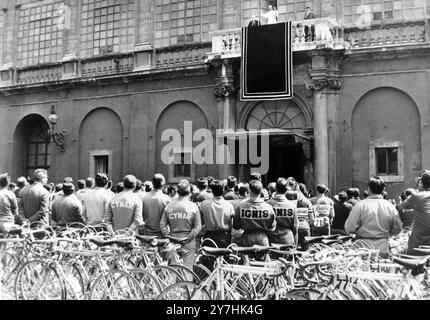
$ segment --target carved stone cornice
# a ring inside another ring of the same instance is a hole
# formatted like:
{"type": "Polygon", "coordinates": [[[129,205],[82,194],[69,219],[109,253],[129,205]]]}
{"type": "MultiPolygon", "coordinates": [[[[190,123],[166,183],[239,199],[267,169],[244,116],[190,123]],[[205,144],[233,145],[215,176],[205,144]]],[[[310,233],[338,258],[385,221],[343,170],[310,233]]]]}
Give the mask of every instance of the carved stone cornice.
{"type": "Polygon", "coordinates": [[[234,87],[232,83],[219,83],[214,90],[214,96],[218,99],[227,97],[235,93],[236,92],[236,88],[234,87]]]}
{"type": "Polygon", "coordinates": [[[341,89],[341,80],[336,78],[324,78],[320,79],[313,79],[309,82],[306,84],[306,88],[311,90],[320,91],[327,88],[336,91],[341,89]]]}

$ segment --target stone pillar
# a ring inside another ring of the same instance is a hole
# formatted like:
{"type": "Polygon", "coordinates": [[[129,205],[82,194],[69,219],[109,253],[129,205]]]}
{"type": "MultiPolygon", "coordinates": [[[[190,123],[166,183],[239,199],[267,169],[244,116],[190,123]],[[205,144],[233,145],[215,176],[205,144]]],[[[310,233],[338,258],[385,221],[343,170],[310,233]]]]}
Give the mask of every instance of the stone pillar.
{"type": "Polygon", "coordinates": [[[135,42],[136,41],[134,52],[134,71],[148,70],[152,68],[153,52],[153,34],[154,34],[152,26],[153,26],[152,19],[154,15],[153,1],[147,0],[135,1],[136,19],[136,28],[135,32],[136,36],[135,42]]]}
{"type": "MultiPolygon", "coordinates": [[[[218,68],[218,75],[216,87],[214,93],[217,100],[218,126],[218,130],[223,133],[234,132],[236,128],[236,124],[235,122],[236,116],[235,112],[236,108],[236,96],[235,98],[236,88],[234,87],[233,72],[233,65],[228,60],[224,60],[215,63],[214,65],[218,68]]],[[[236,175],[236,167],[234,163],[234,157],[235,153],[234,146],[234,141],[222,138],[218,138],[217,143],[221,143],[224,141],[230,141],[231,144],[227,143],[227,145],[231,145],[233,148],[227,148],[227,154],[224,159],[224,163],[218,166],[219,170],[218,172],[219,178],[223,178],[229,175],[236,175]]]]}
{"type": "Polygon", "coordinates": [[[339,98],[338,93],[341,86],[339,78],[339,70],[338,68],[340,56],[332,52],[315,52],[312,58],[312,69],[310,70],[312,79],[307,87],[314,90],[314,166],[315,184],[323,183],[329,187],[334,192],[336,192],[337,165],[336,160],[338,135],[337,132],[337,121],[336,117],[339,106],[339,98]]]}
{"type": "Polygon", "coordinates": [[[60,10],[62,14],[61,19],[61,24],[59,24],[59,29],[63,31],[63,37],[64,41],[63,46],[63,62],[62,79],[70,79],[78,77],[79,70],[78,69],[78,58],[80,27],[80,1],[69,0],[65,0],[63,5],[60,10]]]}
{"type": "Polygon", "coordinates": [[[15,45],[14,41],[15,37],[15,24],[15,16],[16,10],[19,10],[19,5],[15,7],[13,1],[8,1],[10,2],[5,2],[1,9],[4,16],[3,19],[3,23],[2,34],[0,35],[0,39],[3,43],[2,50],[3,50],[2,57],[2,65],[0,62],[0,86],[10,86],[14,84],[15,70],[15,66],[16,64],[14,51],[15,49],[15,45]]]}

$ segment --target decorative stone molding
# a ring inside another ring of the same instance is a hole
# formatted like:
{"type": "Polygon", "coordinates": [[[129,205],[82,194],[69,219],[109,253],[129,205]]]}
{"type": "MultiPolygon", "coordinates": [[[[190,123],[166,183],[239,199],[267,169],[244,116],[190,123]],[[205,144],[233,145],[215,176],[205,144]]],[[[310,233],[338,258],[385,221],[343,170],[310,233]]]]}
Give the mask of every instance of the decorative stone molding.
{"type": "Polygon", "coordinates": [[[341,80],[335,78],[331,79],[324,78],[322,79],[313,79],[308,83],[306,84],[306,88],[310,90],[320,91],[327,88],[336,91],[341,89],[341,80]]]}
{"type": "Polygon", "coordinates": [[[236,88],[230,83],[219,83],[216,87],[214,91],[214,94],[216,98],[224,98],[229,96],[235,93],[236,92],[236,88]]]}

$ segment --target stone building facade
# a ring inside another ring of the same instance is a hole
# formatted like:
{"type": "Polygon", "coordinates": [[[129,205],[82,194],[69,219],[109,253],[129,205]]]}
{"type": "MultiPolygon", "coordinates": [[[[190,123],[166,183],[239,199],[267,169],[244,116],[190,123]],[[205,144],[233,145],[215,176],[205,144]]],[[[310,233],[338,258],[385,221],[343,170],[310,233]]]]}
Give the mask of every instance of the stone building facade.
{"type": "MultiPolygon", "coordinates": [[[[35,167],[47,167],[51,180],[58,181],[65,177],[82,178],[106,170],[116,183],[125,173],[132,173],[145,181],[156,171],[164,173],[171,183],[185,176],[194,181],[197,177],[210,175],[219,178],[232,174],[246,180],[250,170],[250,164],[165,165],[161,160],[161,152],[166,143],[161,137],[164,129],[175,128],[184,134],[184,121],[192,121],[193,129],[222,130],[218,138],[236,145],[252,128],[270,136],[270,165],[266,181],[272,181],[277,176],[293,176],[313,187],[317,183],[325,183],[335,192],[352,185],[364,188],[370,174],[382,175],[388,183],[388,191],[394,195],[415,184],[415,177],[430,166],[430,151],[426,147],[430,138],[430,31],[429,26],[430,0],[312,0],[193,0],[41,0],[7,0],[0,3],[0,169],[16,177],[29,174],[35,167]],[[290,100],[240,102],[241,27],[247,25],[252,16],[265,11],[269,3],[276,5],[280,12],[279,21],[293,21],[294,98],[290,100]],[[52,142],[50,134],[55,132],[65,135],[63,148],[52,142]],[[305,26],[315,27],[315,39],[305,38],[305,26]],[[313,9],[314,19],[303,20],[306,5],[313,9]],[[53,129],[48,119],[52,111],[59,117],[53,129]]],[[[175,159],[188,158],[190,150],[183,148],[175,151],[175,159]]]]}

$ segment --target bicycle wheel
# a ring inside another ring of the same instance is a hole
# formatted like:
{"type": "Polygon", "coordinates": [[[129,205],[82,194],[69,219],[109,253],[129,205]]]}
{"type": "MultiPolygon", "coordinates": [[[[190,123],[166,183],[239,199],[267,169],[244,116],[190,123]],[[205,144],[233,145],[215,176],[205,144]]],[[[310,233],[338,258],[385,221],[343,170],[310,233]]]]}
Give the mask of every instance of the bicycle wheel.
{"type": "Polygon", "coordinates": [[[144,295],[139,283],[135,278],[126,272],[121,270],[112,270],[110,271],[99,275],[93,284],[91,288],[89,299],[92,300],[144,300],[144,295]]]}
{"type": "Polygon", "coordinates": [[[2,287],[2,295],[4,299],[11,298],[13,297],[9,295],[12,295],[15,282],[15,278],[19,269],[20,265],[20,261],[15,255],[5,252],[0,252],[0,283],[2,287]]]}
{"type": "Polygon", "coordinates": [[[162,290],[171,285],[178,282],[183,281],[183,279],[179,272],[168,266],[166,266],[158,265],[151,268],[151,273],[156,276],[157,279],[160,285],[162,290]]]}
{"type": "Polygon", "coordinates": [[[54,268],[43,261],[34,260],[26,263],[20,270],[17,276],[15,286],[15,291],[16,299],[31,300],[66,300],[66,291],[64,281],[55,268],[54,268]]]}
{"type": "Polygon", "coordinates": [[[146,300],[152,300],[156,299],[159,294],[161,293],[162,289],[156,277],[155,277],[149,272],[145,270],[141,269],[135,269],[131,270],[127,270],[140,284],[140,286],[143,292],[144,298],[146,300]]]}
{"type": "Polygon", "coordinates": [[[321,297],[321,292],[315,289],[311,289],[310,288],[306,289],[293,289],[287,292],[282,298],[282,300],[317,300],[321,297]]]}
{"type": "Polygon", "coordinates": [[[200,283],[200,279],[193,271],[186,267],[182,265],[178,265],[172,264],[168,266],[172,268],[176,271],[181,275],[183,281],[190,281],[196,283],[200,283]]]}
{"type": "Polygon", "coordinates": [[[209,269],[203,265],[201,264],[194,264],[193,267],[193,271],[198,277],[200,281],[204,281],[211,273],[209,269]]]}
{"type": "Polygon", "coordinates": [[[196,284],[192,282],[186,281],[182,281],[184,282],[179,282],[172,285],[168,287],[164,290],[161,293],[157,298],[157,300],[211,300],[209,293],[203,288],[196,284]]]}
{"type": "Polygon", "coordinates": [[[71,264],[67,261],[62,261],[61,266],[64,278],[64,281],[66,289],[66,300],[85,300],[85,286],[83,278],[81,273],[75,264],[71,264]]]}

